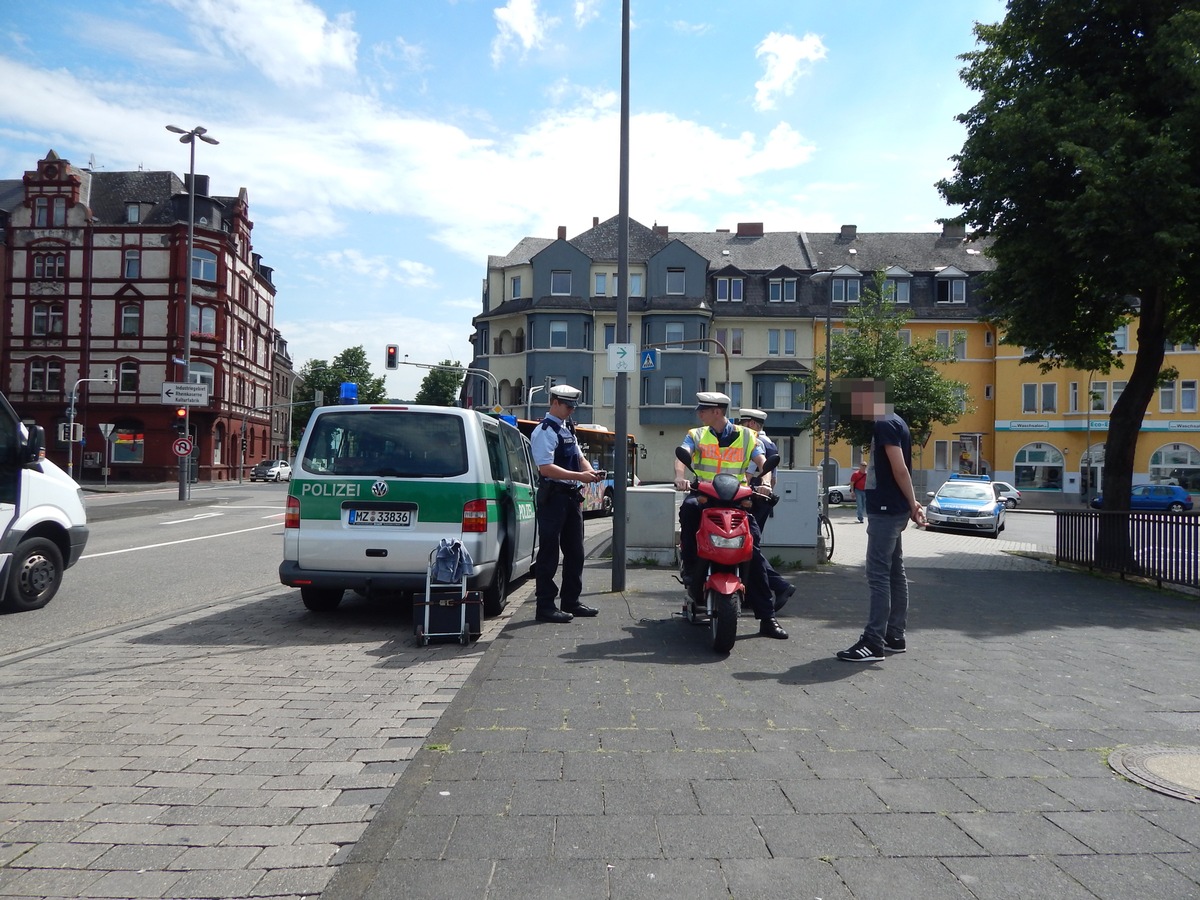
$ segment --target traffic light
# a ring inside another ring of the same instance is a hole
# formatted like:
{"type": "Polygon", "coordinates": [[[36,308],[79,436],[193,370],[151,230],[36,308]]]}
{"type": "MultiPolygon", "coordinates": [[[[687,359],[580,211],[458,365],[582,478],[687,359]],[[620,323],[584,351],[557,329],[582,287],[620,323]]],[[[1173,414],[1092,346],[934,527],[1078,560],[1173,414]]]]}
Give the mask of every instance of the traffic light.
{"type": "Polygon", "coordinates": [[[399,361],[399,346],[395,344],[386,345],[385,367],[390,370],[394,370],[398,369],[399,361]]]}
{"type": "Polygon", "coordinates": [[[173,428],[175,433],[182,436],[186,434],[187,426],[187,415],[188,411],[186,407],[177,407],[175,410],[175,418],[173,424],[173,428]]]}

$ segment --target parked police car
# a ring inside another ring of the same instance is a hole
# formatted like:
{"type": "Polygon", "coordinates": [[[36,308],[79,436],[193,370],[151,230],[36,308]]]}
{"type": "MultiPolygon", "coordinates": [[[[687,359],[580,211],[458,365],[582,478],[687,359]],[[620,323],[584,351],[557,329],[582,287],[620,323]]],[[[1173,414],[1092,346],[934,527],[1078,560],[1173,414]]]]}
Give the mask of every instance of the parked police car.
{"type": "Polygon", "coordinates": [[[937,491],[927,494],[930,499],[926,507],[926,531],[942,528],[975,531],[981,531],[996,539],[1003,529],[1006,510],[1006,503],[997,496],[989,477],[953,474],[937,491]]]}

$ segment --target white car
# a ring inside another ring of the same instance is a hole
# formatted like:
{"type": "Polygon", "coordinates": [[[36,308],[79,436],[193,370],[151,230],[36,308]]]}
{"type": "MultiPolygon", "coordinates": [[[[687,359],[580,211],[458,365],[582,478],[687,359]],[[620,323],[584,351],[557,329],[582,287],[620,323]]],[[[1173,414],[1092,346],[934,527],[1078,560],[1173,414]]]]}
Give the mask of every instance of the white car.
{"type": "Polygon", "coordinates": [[[844,485],[835,485],[830,487],[827,492],[828,502],[832,504],[839,504],[853,499],[853,490],[849,484],[844,485]]]}
{"type": "Polygon", "coordinates": [[[1021,501],[1021,495],[1020,491],[1010,484],[1005,482],[993,481],[993,489],[997,498],[1003,501],[1007,509],[1012,509],[1018,506],[1021,501]]]}
{"type": "Polygon", "coordinates": [[[287,460],[266,460],[255,465],[250,474],[250,481],[272,481],[277,482],[291,480],[291,467],[287,460]]]}

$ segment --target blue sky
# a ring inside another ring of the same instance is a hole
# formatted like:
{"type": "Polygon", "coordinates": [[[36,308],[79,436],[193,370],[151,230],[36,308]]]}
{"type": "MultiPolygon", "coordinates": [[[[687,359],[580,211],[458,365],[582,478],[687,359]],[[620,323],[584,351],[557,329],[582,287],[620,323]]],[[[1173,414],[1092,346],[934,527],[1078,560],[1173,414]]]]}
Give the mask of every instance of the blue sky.
{"type": "MultiPolygon", "coordinates": [[[[395,343],[414,361],[469,360],[470,319],[478,310],[488,254],[506,254],[523,235],[553,237],[559,224],[572,236],[617,213],[621,0],[60,0],[0,0],[0,178],[18,178],[51,148],[78,166],[187,172],[187,150],[163,126],[204,126],[222,143],[198,147],[197,172],[210,174],[215,194],[249,193],[256,249],[276,272],[276,321],[298,365],[362,344],[382,374],[384,344],[395,343]]],[[[954,118],[974,101],[958,78],[960,55],[974,47],[973,24],[1003,18],[1000,0],[845,0],[835,3],[800,0],[633,0],[631,7],[631,217],[677,230],[713,230],[761,220],[767,230],[828,231],[853,223],[865,231],[934,231],[936,218],[954,213],[933,189],[965,138],[954,118]]],[[[411,367],[387,375],[392,396],[413,396],[425,372],[411,367]]]]}

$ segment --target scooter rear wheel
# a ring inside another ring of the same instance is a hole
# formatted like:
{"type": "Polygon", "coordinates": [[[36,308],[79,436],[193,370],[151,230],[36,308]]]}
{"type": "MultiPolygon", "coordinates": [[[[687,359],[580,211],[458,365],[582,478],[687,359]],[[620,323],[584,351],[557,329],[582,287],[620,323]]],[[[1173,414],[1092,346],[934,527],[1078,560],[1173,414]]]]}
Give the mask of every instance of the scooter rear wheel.
{"type": "Polygon", "coordinates": [[[740,606],[741,593],[729,595],[710,592],[710,605],[712,610],[711,627],[714,652],[727,654],[732,648],[736,640],[738,614],[740,606]]]}

